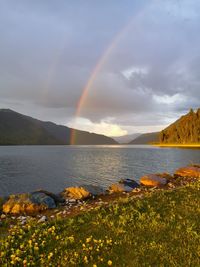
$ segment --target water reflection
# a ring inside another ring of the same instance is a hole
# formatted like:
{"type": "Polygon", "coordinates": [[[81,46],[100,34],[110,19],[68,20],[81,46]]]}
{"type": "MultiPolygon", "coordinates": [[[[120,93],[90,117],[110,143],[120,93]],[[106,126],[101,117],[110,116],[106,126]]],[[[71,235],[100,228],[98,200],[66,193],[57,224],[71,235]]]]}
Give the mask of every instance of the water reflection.
{"type": "Polygon", "coordinates": [[[179,167],[191,163],[199,162],[200,156],[200,150],[171,148],[163,148],[147,146],[123,146],[116,145],[112,146],[30,146],[0,147],[0,195],[5,195],[13,193],[32,191],[38,189],[45,189],[54,192],[60,192],[64,187],[85,184],[101,187],[105,189],[112,183],[124,178],[132,178],[138,180],[141,175],[148,173],[161,172],[165,171],[172,172],[179,167]]]}

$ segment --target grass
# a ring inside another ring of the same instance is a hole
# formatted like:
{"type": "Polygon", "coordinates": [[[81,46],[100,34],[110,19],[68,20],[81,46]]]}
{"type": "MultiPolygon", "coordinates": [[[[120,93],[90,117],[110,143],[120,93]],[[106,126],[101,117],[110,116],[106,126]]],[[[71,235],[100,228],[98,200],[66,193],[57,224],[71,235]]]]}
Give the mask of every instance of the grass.
{"type": "Polygon", "coordinates": [[[142,199],[138,199],[131,197],[120,199],[106,207],[97,207],[94,211],[90,211],[72,218],[59,219],[39,225],[31,219],[27,225],[23,226],[16,225],[11,229],[7,235],[1,236],[1,242],[0,249],[1,253],[0,266],[101,266],[139,266],[171,266],[192,266],[196,267],[200,266],[200,239],[199,235],[200,195],[200,182],[198,182],[170,191],[161,190],[149,194],[142,199]]]}

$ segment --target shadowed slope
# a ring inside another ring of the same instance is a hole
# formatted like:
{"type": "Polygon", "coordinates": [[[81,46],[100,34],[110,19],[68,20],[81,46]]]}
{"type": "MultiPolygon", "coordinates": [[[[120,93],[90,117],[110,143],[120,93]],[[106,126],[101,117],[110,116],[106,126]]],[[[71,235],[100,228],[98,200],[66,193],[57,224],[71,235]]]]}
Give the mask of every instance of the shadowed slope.
{"type": "Polygon", "coordinates": [[[129,143],[130,144],[147,144],[151,143],[158,142],[159,138],[159,132],[154,132],[152,133],[148,133],[142,134],[138,137],[129,143]]]}
{"type": "MultiPolygon", "coordinates": [[[[50,122],[44,122],[18,113],[8,109],[0,109],[0,145],[49,145],[62,144],[69,145],[70,141],[71,133],[72,129],[68,127],[60,125],[50,122]]],[[[94,144],[94,145],[105,144],[117,144],[117,142],[107,136],[91,133],[84,131],[75,130],[76,137],[75,144],[85,145],[89,145],[94,144]]]]}

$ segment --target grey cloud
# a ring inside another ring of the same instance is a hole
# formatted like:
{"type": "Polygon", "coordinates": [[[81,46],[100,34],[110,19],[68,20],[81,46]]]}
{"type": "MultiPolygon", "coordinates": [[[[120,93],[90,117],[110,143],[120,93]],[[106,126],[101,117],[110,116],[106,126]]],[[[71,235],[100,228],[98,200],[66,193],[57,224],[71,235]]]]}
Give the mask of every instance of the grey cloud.
{"type": "Polygon", "coordinates": [[[198,33],[200,24],[200,16],[198,12],[200,5],[197,1],[164,1],[135,1],[125,1],[121,2],[111,1],[59,1],[28,1],[14,1],[8,0],[2,2],[0,13],[0,33],[1,37],[0,62],[0,99],[2,107],[10,103],[10,108],[16,108],[25,113],[32,113],[38,117],[65,123],[73,118],[78,103],[84,88],[96,65],[104,53],[114,40],[113,48],[106,59],[94,81],[79,115],[95,122],[111,118],[114,123],[126,126],[137,125],[163,125],[191,107],[198,108],[200,100],[200,59],[199,55],[200,37],[198,33]],[[172,97],[178,93],[186,100],[173,103],[160,103],[155,101],[155,96],[167,96],[172,97]],[[134,73],[127,79],[122,75],[123,71],[133,67],[146,67],[148,71],[144,74],[134,73]]]}

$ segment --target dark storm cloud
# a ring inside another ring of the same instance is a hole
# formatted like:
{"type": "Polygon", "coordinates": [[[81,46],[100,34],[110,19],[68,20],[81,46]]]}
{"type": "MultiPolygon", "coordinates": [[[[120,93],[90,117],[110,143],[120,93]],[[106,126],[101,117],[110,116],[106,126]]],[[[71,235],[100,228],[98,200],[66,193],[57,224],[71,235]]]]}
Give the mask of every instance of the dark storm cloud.
{"type": "Polygon", "coordinates": [[[132,1],[58,1],[27,1],[23,0],[15,1],[7,0],[1,2],[0,17],[0,99],[2,107],[7,107],[41,118],[66,123],[72,119],[82,92],[95,66],[112,41],[117,39],[112,51],[97,75],[90,89],[88,97],[81,110],[80,116],[90,119],[94,123],[109,119],[114,123],[122,126],[141,125],[164,125],[191,107],[198,107],[200,99],[200,56],[200,37],[199,33],[200,17],[198,13],[200,5],[197,1],[132,1]],[[120,38],[116,38],[121,30],[125,29],[120,38]]]}

